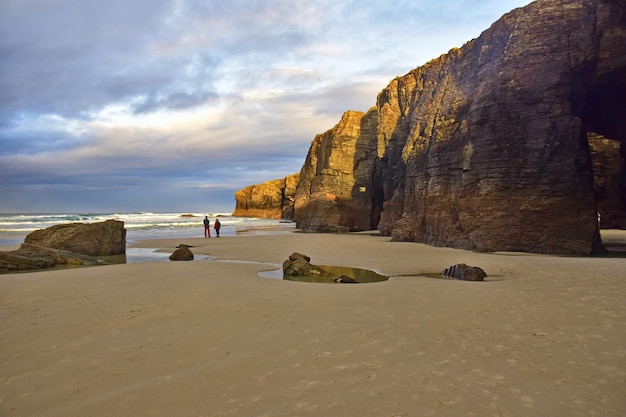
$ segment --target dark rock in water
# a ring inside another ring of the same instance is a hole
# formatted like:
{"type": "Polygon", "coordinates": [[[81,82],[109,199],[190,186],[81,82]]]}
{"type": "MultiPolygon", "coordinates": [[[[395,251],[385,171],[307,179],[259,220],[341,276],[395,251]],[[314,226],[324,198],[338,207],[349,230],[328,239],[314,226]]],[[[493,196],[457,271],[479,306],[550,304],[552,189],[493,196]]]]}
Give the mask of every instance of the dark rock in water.
{"type": "Polygon", "coordinates": [[[479,267],[475,267],[466,265],[461,263],[462,264],[457,264],[445,269],[441,272],[441,276],[446,279],[453,279],[469,281],[484,281],[484,279],[487,275],[484,270],[479,267]]]}
{"type": "Polygon", "coordinates": [[[35,231],[26,236],[24,243],[37,246],[58,249],[93,256],[104,256],[121,254],[125,254],[126,240],[126,231],[124,228],[124,222],[116,220],[107,220],[107,221],[95,223],[76,223],[56,225],[48,228],[35,231]]]}
{"type": "Polygon", "coordinates": [[[190,261],[194,259],[194,255],[193,254],[189,248],[189,246],[184,244],[180,244],[174,252],[170,255],[169,259],[172,261],[190,261]]]}
{"type": "Polygon", "coordinates": [[[324,274],[324,270],[310,263],[310,257],[305,255],[294,252],[288,257],[290,258],[283,263],[283,274],[287,276],[301,276],[320,275],[324,274]]]}
{"type": "Polygon", "coordinates": [[[340,277],[333,279],[333,282],[338,283],[358,283],[354,278],[344,275],[340,276],[340,277]]]}
{"type": "Polygon", "coordinates": [[[378,274],[373,271],[358,268],[327,265],[320,266],[311,264],[308,256],[295,252],[283,263],[283,279],[297,281],[325,283],[329,284],[336,283],[345,284],[387,281],[388,277],[378,274]]]}
{"type": "Polygon", "coordinates": [[[24,243],[18,250],[7,252],[0,252],[0,271],[23,271],[44,269],[51,268],[58,266],[72,266],[103,265],[109,263],[102,260],[91,256],[68,251],[57,249],[38,246],[24,243]]]}

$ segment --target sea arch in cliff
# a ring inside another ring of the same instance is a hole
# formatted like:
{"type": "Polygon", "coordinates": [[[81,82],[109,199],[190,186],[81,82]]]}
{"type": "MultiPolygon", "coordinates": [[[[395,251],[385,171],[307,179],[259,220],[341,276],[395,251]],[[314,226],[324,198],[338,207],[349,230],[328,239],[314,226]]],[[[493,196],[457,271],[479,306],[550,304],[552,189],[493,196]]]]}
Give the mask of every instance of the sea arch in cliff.
{"type": "MultiPolygon", "coordinates": [[[[611,70],[607,70],[605,61],[612,55],[611,41],[623,37],[614,30],[595,36],[599,57],[573,72],[571,103],[572,112],[581,119],[583,132],[586,137],[594,173],[594,191],[597,211],[601,228],[615,228],[626,229],[626,68],[623,61],[620,66],[607,65],[611,70]]],[[[616,14],[611,18],[626,22],[626,11],[622,10],[622,14],[616,14]]]]}

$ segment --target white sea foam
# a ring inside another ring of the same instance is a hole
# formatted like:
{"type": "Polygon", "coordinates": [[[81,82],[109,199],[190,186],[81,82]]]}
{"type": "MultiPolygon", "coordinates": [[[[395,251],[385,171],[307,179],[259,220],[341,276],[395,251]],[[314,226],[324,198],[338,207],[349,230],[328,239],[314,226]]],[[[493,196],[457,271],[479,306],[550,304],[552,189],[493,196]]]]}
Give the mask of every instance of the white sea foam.
{"type": "Polygon", "coordinates": [[[258,229],[279,227],[285,229],[294,227],[293,223],[267,219],[234,217],[227,213],[210,212],[206,213],[148,213],[62,213],[52,214],[48,213],[28,214],[0,214],[0,245],[9,245],[21,243],[26,235],[35,230],[47,228],[58,224],[99,222],[111,219],[124,221],[127,232],[127,241],[156,238],[183,237],[202,237],[204,232],[203,219],[206,214],[211,220],[211,225],[218,217],[222,226],[220,234],[224,236],[233,235],[249,229],[258,229]]]}

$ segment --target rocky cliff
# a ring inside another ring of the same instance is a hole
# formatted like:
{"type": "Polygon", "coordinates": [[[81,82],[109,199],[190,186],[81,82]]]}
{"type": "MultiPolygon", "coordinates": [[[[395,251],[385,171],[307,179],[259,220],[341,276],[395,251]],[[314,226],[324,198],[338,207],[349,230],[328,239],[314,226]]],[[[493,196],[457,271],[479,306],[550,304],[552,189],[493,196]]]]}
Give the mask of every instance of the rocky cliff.
{"type": "Polygon", "coordinates": [[[376,105],[366,113],[346,112],[336,127],[314,138],[302,170],[295,197],[296,226],[306,231],[333,231],[376,228],[396,241],[410,241],[482,251],[516,251],[587,255],[599,249],[598,210],[617,227],[623,227],[626,178],[624,159],[626,136],[626,10],[625,1],[581,0],[540,0],[504,15],[478,38],[394,80],[378,96],[376,105]],[[603,147],[599,136],[613,145],[603,147]],[[608,175],[600,185],[595,181],[608,175]]]}
{"type": "Polygon", "coordinates": [[[300,178],[295,195],[295,221],[303,231],[317,231],[330,232],[356,230],[367,230],[376,228],[376,223],[371,221],[372,199],[372,191],[370,187],[375,158],[373,151],[375,143],[363,139],[375,140],[376,126],[375,110],[365,115],[361,112],[347,111],[337,125],[328,131],[316,136],[312,143],[300,173],[300,178]]]}
{"type": "Polygon", "coordinates": [[[594,188],[600,228],[617,228],[626,229],[626,178],[624,174],[626,170],[625,164],[626,146],[622,146],[620,141],[610,139],[591,132],[588,137],[594,172],[594,188]]]}
{"type": "Polygon", "coordinates": [[[235,193],[236,207],[233,216],[246,217],[253,217],[294,220],[294,198],[296,187],[301,174],[294,174],[281,179],[272,180],[259,184],[249,186],[235,193]]]}

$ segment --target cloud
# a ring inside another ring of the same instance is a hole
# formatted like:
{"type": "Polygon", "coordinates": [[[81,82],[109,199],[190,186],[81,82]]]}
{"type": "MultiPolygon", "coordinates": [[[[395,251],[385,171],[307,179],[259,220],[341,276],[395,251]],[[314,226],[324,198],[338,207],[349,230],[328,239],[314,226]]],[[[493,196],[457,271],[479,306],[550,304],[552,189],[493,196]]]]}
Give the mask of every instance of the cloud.
{"type": "Polygon", "coordinates": [[[76,117],[86,109],[97,107],[119,98],[120,93],[133,95],[145,88],[147,80],[162,83],[169,78],[160,71],[156,72],[141,59],[146,57],[145,51],[147,40],[135,29],[140,27],[147,32],[157,29],[161,17],[166,11],[166,2],[135,1],[87,2],[79,4],[69,1],[10,1],[3,1],[0,12],[0,49],[3,55],[0,65],[0,88],[10,93],[0,101],[0,108],[3,114],[53,113],[76,117]]]}
{"type": "Polygon", "coordinates": [[[163,196],[200,205],[199,195],[208,196],[212,204],[234,205],[233,192],[239,188],[299,171],[313,136],[333,127],[346,109],[366,111],[389,81],[480,34],[503,13],[528,1],[520,0],[454,0],[447,2],[407,0],[390,3],[372,0],[269,0],[264,2],[179,0],[98,0],[79,2],[67,0],[3,0],[0,4],[0,128],[0,192],[4,196],[0,211],[44,210],[77,204],[106,207],[119,203],[117,210],[145,205],[141,210],[156,211],[166,206],[163,196]]]}
{"type": "Polygon", "coordinates": [[[202,105],[213,99],[217,98],[217,94],[210,92],[197,92],[193,93],[179,92],[175,92],[164,96],[162,95],[155,97],[154,95],[142,99],[140,103],[134,107],[134,114],[149,113],[158,110],[181,110],[202,105]]]}

